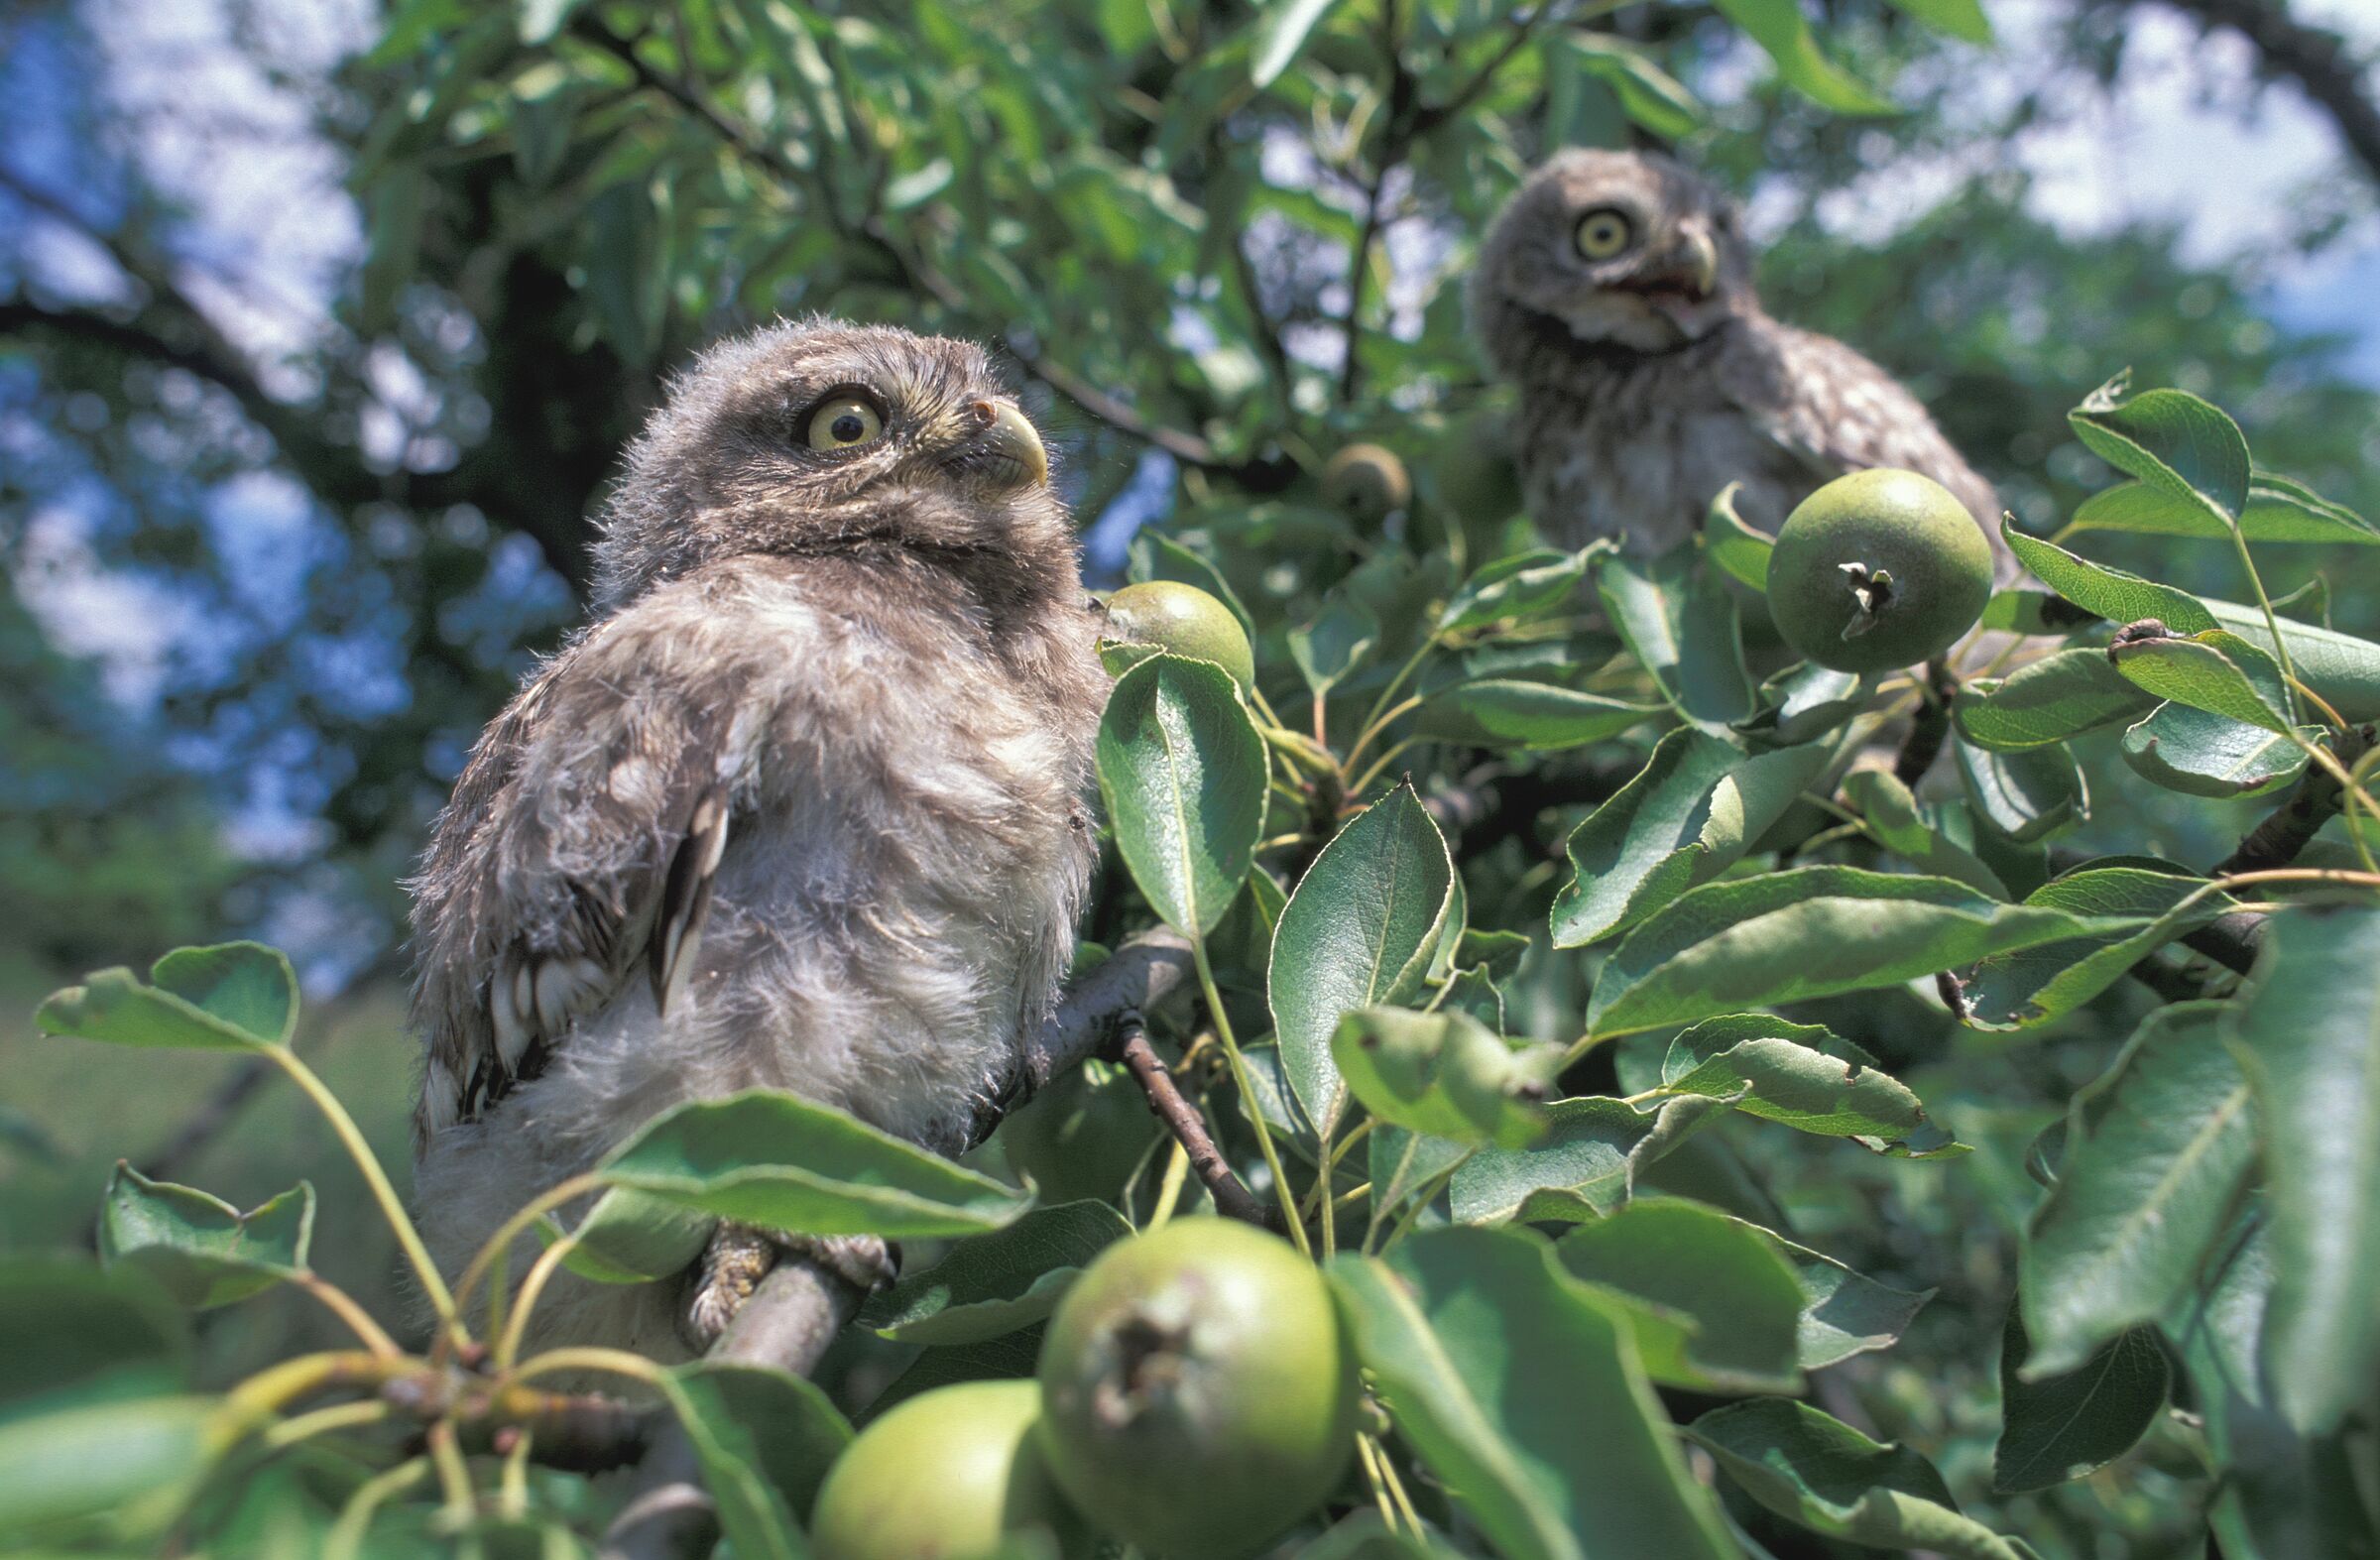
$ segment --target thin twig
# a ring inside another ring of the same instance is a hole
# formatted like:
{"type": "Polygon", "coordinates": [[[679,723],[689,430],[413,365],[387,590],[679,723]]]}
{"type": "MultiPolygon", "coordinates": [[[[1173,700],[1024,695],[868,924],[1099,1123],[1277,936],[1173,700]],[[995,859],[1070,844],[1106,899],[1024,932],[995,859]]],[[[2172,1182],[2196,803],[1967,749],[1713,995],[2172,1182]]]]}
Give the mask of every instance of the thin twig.
{"type": "Polygon", "coordinates": [[[1144,1091],[1150,1107],[1186,1154],[1190,1167],[1209,1191],[1219,1214],[1277,1231],[1282,1225],[1276,1211],[1250,1193],[1217,1145],[1200,1109],[1184,1095],[1150,1041],[1143,1023],[1134,1016],[1124,1020],[1120,1059],[1144,1091]]]}

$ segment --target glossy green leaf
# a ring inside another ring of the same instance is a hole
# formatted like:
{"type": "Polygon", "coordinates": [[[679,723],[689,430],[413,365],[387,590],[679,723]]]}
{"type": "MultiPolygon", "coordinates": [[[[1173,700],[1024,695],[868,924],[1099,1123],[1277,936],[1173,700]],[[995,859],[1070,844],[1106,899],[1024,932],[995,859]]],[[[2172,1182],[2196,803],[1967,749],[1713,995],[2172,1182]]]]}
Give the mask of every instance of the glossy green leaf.
{"type": "Polygon", "coordinates": [[[1825,57],[1795,0],[1716,0],[1719,11],[1752,38],[1775,61],[1779,76],[1790,86],[1826,108],[1842,114],[1885,114],[1893,111],[1892,102],[1875,94],[1825,57]]]}
{"type": "Polygon", "coordinates": [[[1813,1406],[1779,1397],[1731,1404],[1705,1414],[1685,1429],[1686,1436],[1712,1453],[1726,1473],[1761,1505],[1818,1533],[1879,1548],[1931,1551],[1958,1560],[2025,1560],[2025,1552],[1961,1512],[1941,1475],[1921,1455],[1896,1444],[1879,1444],[1813,1406]]]}
{"type": "Polygon", "coordinates": [[[1607,555],[1596,569],[1596,585],[1614,626],[1667,698],[1689,721],[1717,735],[1754,713],[1754,691],[1744,663],[1737,610],[1724,583],[1696,567],[1692,548],[1685,546],[1655,561],[1607,555]]]}
{"type": "Polygon", "coordinates": [[[1862,711],[1869,702],[1869,689],[1858,676],[1805,661],[1771,677],[1760,686],[1757,711],[1735,729],[1769,745],[1787,746],[1809,743],[1827,735],[1862,711]]]}
{"type": "Polygon", "coordinates": [[[1774,547],[1774,538],[1746,524],[1737,512],[1734,501],[1741,484],[1731,481],[1714,498],[1707,511],[1701,535],[1702,549],[1709,560],[1723,572],[1754,592],[1765,592],[1769,557],[1774,547]]]}
{"type": "Polygon", "coordinates": [[[1505,1560],[1585,1560],[1605,1554],[1659,1555],[1665,1560],[1721,1560],[1734,1553],[1710,1496],[1689,1475],[1621,1322],[1559,1268],[1544,1242],[1519,1232],[1451,1228],[1417,1234],[1385,1259],[1340,1258],[1328,1269],[1355,1337],[1357,1351],[1397,1430],[1463,1511],[1505,1560]]]}
{"type": "Polygon", "coordinates": [[[1850,1138],[1875,1150],[1900,1156],[1933,1157],[1964,1151],[1948,1133],[1931,1121],[1915,1093],[1874,1066],[1871,1059],[1822,1026],[1794,1023],[1766,1014],[1744,1014],[1705,1020],[1673,1038],[1662,1066],[1663,1091],[1722,1099],[1747,1114],[1816,1135],[1850,1138]]]}
{"type": "Polygon", "coordinates": [[[1590,560],[1606,548],[1594,546],[1571,553],[1542,547],[1500,557],[1482,567],[1450,596],[1437,624],[1439,634],[1450,634],[1479,629],[1500,623],[1518,623],[1548,616],[1566,607],[1586,575],[1590,560]]]}
{"type": "Polygon", "coordinates": [[[1565,1270],[1624,1308],[1646,1371],[1656,1380],[1693,1389],[1732,1391],[1795,1390],[1799,1383],[1799,1332],[1806,1293],[1794,1269],[1772,1242],[1750,1225],[1693,1202],[1662,1198],[1630,1204],[1605,1219],[1582,1225],[1561,1238],[1554,1250],[1565,1270]]]}
{"type": "Polygon", "coordinates": [[[2007,890],[1995,873],[1975,855],[1941,832],[1921,808],[1910,788],[1890,772],[1863,769],[1846,777],[1840,790],[1846,803],[1861,815],[1869,835],[1921,873],[1963,882],[1994,898],[2007,898],[2007,890]]]}
{"type": "Polygon", "coordinates": [[[251,1050],[287,1044],[294,1033],[298,1004],[296,977],[287,957],[278,950],[251,941],[177,950],[156,962],[146,986],[127,968],[94,971],[82,985],[56,992],[40,1006],[35,1022],[48,1033],[139,1046],[223,1050],[251,1050]]]}
{"type": "Polygon", "coordinates": [[[1381,642],[1381,622],[1359,601],[1334,594],[1315,621],[1287,635],[1291,655],[1310,689],[1323,695],[1362,665],[1381,642]]]}
{"type": "Polygon", "coordinates": [[[2289,694],[2276,662],[2252,643],[2216,628],[2189,638],[2134,640],[2112,647],[2109,654],[2121,675],[2158,697],[2286,736],[2295,730],[2289,694]]]}
{"type": "Polygon", "coordinates": [[[52,1525],[105,1518],[105,1526],[129,1539],[160,1534],[232,1438],[217,1398],[176,1395],[93,1402],[0,1421],[0,1532],[26,1536],[52,1525]]]}
{"type": "MultiPolygon", "coordinates": [[[[2380,719],[2380,645],[2332,630],[2281,618],[2281,634],[2297,675],[2347,722],[2362,722],[2380,719]]],[[[2270,656],[2275,643],[2259,607],[2209,599],[2204,603],[2219,625],[2270,656]]]]}
{"type": "Polygon", "coordinates": [[[941,1260],[917,1272],[903,1274],[893,1286],[871,1297],[861,1310],[859,1322],[897,1342],[943,1345],[972,1343],[1009,1333],[1046,1318],[1079,1271],[1104,1248],[1130,1233],[1130,1226],[1108,1203],[1086,1200],[1030,1211],[1005,1229],[972,1237],[956,1245],[941,1260]]]}
{"type": "Polygon", "coordinates": [[[120,1160],[103,1201],[99,1232],[99,1254],[108,1267],[133,1271],[180,1304],[201,1310],[245,1299],[305,1268],[314,1213],[314,1192],[304,1181],[244,1214],[218,1198],[189,1187],[152,1180],[120,1160]]]}
{"type": "Polygon", "coordinates": [[[1483,1146],[1457,1169],[1448,1189],[1455,1218],[1463,1224],[1583,1222],[1606,1216],[1626,1202],[1635,1176],[1680,1142],[1690,1131],[1715,1119],[1722,1112],[1717,1103],[1700,1098],[1676,1101],[1651,1111],[1640,1111],[1615,1098],[1588,1097],[1555,1101],[1546,1109],[1546,1132],[1536,1144],[1519,1150],[1483,1146]]]}
{"type": "MultiPolygon", "coordinates": [[[[2380,529],[2345,507],[2329,503],[2292,480],[2259,471],[2252,477],[2238,530],[2248,541],[2266,543],[2380,544],[2380,529]]],[[[2079,507],[2066,529],[2073,531],[2104,531],[2228,540],[2224,523],[2203,505],[2147,482],[2129,482],[2094,494],[2079,507]]]]}
{"type": "Polygon", "coordinates": [[[1662,740],[1643,769],[1573,831],[1567,847],[1573,874],[1554,902],[1550,922],[1556,947],[1585,946],[1635,924],[1695,885],[1709,881],[1742,858],[1753,842],[1793,804],[1827,763],[1827,750],[1818,744],[1754,755],[1692,728],[1679,728],[1662,740]]]}
{"type": "Polygon", "coordinates": [[[680,1369],[680,1380],[698,1380],[709,1387],[720,1410],[750,1438],[753,1468],[781,1496],[788,1509],[798,1518],[809,1512],[825,1474],[853,1439],[853,1428],[823,1390],[805,1379],[769,1366],[714,1359],[694,1362],[680,1369]]]}
{"type": "Polygon", "coordinates": [[[1786,1240],[1755,1224],[1744,1224],[1766,1237],[1793,1268],[1806,1296],[1797,1327],[1799,1362],[1805,1370],[1817,1370],[1864,1352],[1886,1349],[1895,1344],[1936,1290],[1906,1291],[1877,1281],[1825,1255],[1786,1240]]]}
{"type": "MultiPolygon", "coordinates": [[[[2228,799],[2266,794],[2293,782],[2311,761],[2305,746],[2288,736],[2180,703],[2166,702],[2127,730],[2120,747],[2124,760],[2135,773],[2154,783],[2183,793],[2228,799]]],[[[2317,728],[2305,728],[2299,735],[2309,744],[2319,737],[2317,728]]]]}
{"type": "Polygon", "coordinates": [[[2380,1284],[2380,909],[2342,907],[2293,910],[2272,918],[2244,1001],[2231,1016],[2224,1033],[2251,1085],[2269,1146],[2265,1166],[2272,1207],[2274,1263],[2279,1273],[2264,1337],[2264,1359],[2280,1412],[2303,1432],[2320,1433],[2364,1400],[2380,1367],[2380,1310],[2371,1301],[2380,1284]]]}
{"type": "Polygon", "coordinates": [[[1162,654],[1136,663],[1116,682],[1102,720],[1097,745],[1099,782],[1119,851],[1144,896],[1167,922],[1187,934],[1204,934],[1221,919],[1247,877],[1263,822],[1268,770],[1264,748],[1228,672],[1209,662],[1162,654]]]}
{"type": "Polygon", "coordinates": [[[2058,910],[2006,904],[1950,880],[1883,874],[1822,865],[1710,884],[1691,891],[1637,926],[1606,961],[1595,985],[1588,1028],[1599,1039],[1820,996],[1892,986],[1976,962],[1989,955],[2063,939],[2130,930],[2058,910]]]}
{"type": "Polygon", "coordinates": [[[1347,1015],[1335,1031],[1331,1052],[1348,1089],[1377,1121],[1457,1142],[1490,1141],[1507,1148],[1524,1147],[1545,1132],[1543,1102],[1563,1057],[1559,1046],[1533,1046],[1517,1049],[1474,1019],[1460,1013],[1419,1013],[1372,1007],[1347,1015]]]}
{"type": "Polygon", "coordinates": [[[2149,952],[2209,922],[2231,906],[2226,897],[2205,892],[2206,881],[2174,865],[2146,859],[2107,859],[2062,875],[2027,896],[2025,905],[2095,920],[2098,928],[2084,935],[2013,950],[1984,959],[1964,982],[1970,1023],[1983,1028],[2019,1028],[2045,1023],[2068,1013],[2109,987],[2149,952]]]}
{"type": "Polygon", "coordinates": [[[1029,1203],[1021,1193],[874,1128],[841,1111],[787,1093],[756,1089],[719,1100],[685,1103],[651,1122],[598,1168],[606,1183],[634,1188],[714,1215],[789,1232],[822,1235],[874,1234],[890,1238],[954,1237],[998,1229],[1013,1221],[1029,1203]]]}
{"type": "Polygon", "coordinates": [[[1706,108],[1686,86],[1662,69],[1645,51],[1611,34],[1574,29],[1559,41],[1579,61],[1582,69],[1610,88],[1628,118],[1654,135],[1672,139],[1683,138],[1702,128],[1708,117],[1706,108]]]}
{"type": "Polygon", "coordinates": [[[0,1418],[14,1417],[43,1406],[185,1392],[190,1373],[190,1326],[186,1315],[144,1279],[134,1274],[104,1271],[87,1260],[16,1257],[0,1260],[0,1418]]]}
{"type": "Polygon", "coordinates": [[[1454,684],[1431,695],[1416,715],[1417,733],[1434,739],[1495,749],[1555,751],[1614,737],[1643,722],[1668,715],[1666,707],[1640,705],[1538,681],[1485,679],[1454,684]]]}
{"type": "Polygon", "coordinates": [[[1987,826],[2015,843],[2033,843],[2089,816],[2088,794],[2083,775],[2069,752],[2059,745],[2000,753],[1954,736],[1952,747],[1954,762],[1972,809],[1987,826]]]}
{"type": "Polygon", "coordinates": [[[2103,649],[2078,648],[2060,652],[2020,667],[2004,679],[1974,679],[1961,688],[1952,706],[1958,732],[1975,746],[1994,751],[2022,751],[2050,746],[2106,726],[2138,718],[2158,701],[2130,682],[2108,662],[2103,649]]]}
{"type": "Polygon", "coordinates": [[[2096,1108],[2086,1113],[2081,1097],[2070,1116],[2059,1179],[2031,1218],[2021,1255],[2019,1290],[2032,1347],[2030,1368],[2051,1374],[2074,1370],[2126,1329],[2164,1316],[2188,1292],[2207,1252],[2224,1228],[2255,1156],[2255,1128],[2247,1081],[2218,1035],[2226,1005],[2188,1002],[2157,1010],[2145,1019],[2107,1072],[2085,1092],[2096,1108]]]}
{"type": "Polygon", "coordinates": [[[1895,8],[1943,33],[1969,43],[1988,44],[1993,41],[1992,31],[1978,0],[1889,0],[1895,8]]]}
{"type": "Polygon", "coordinates": [[[2178,390],[2158,389],[2127,397],[2128,375],[2121,375],[2092,393],[2068,418],[2082,444],[2117,469],[2180,500],[2202,507],[2227,528],[2235,524],[2246,505],[2252,467],[2246,440],[2230,418],[2201,398],[2178,390]]]}
{"type": "MultiPolygon", "coordinates": [[[[684,1272],[705,1248],[717,1221],[706,1213],[628,1187],[613,1187],[604,1192],[567,1233],[572,1245],[561,1260],[566,1269],[597,1282],[620,1284],[644,1283],[669,1278],[684,1272]]],[[[564,1235],[562,1221],[550,1215],[533,1227],[539,1240],[549,1245],[564,1235]]]]}
{"type": "Polygon", "coordinates": [[[810,1550],[790,1511],[785,1495],[762,1473],[763,1459],[751,1431],[730,1409],[729,1389],[697,1364],[662,1375],[656,1382],[694,1450],[704,1486],[714,1500],[721,1533],[741,1560],[807,1560],[810,1550]]]}
{"type": "Polygon", "coordinates": [[[1252,84],[1260,89],[1271,85],[1303,50],[1308,39],[1337,0],[1272,0],[1258,25],[1250,68],[1252,84]]]}
{"type": "Polygon", "coordinates": [[[2165,1352],[2150,1328],[2134,1328],[2119,1334],[2069,1371],[2049,1376],[2029,1360],[2021,1305],[2011,1308],[2004,1333],[2000,1370],[2003,1427],[1994,1455],[1994,1490],[2007,1494],[2037,1491],[2089,1474],[2130,1450],[2165,1407],[2172,1376],[2165,1352]]]}
{"type": "Polygon", "coordinates": [[[1332,1038],[1345,1015],[1364,1008],[1397,1004],[1419,990],[1452,907],[1454,873],[1446,843],[1409,785],[1402,785],[1343,828],[1311,865],[1282,911],[1269,968],[1269,994],[1283,1067],[1301,1107],[1319,1132],[1331,1132],[1344,1106],[1346,1088],[1332,1060],[1332,1038]]]}
{"type": "Polygon", "coordinates": [[[2197,598],[2184,591],[2085,559],[2049,541],[2026,535],[2004,517],[2000,534],[2018,560],[2065,599],[2118,626],[2142,619],[2157,619],[2177,634],[2193,634],[2218,626],[2210,611],[2197,598]]]}
{"type": "Polygon", "coordinates": [[[1451,1560],[1461,1552],[1444,1545],[1433,1535],[1416,1536],[1408,1532],[1389,1528],[1377,1509],[1359,1509],[1298,1549],[1298,1560],[1451,1560]]]}

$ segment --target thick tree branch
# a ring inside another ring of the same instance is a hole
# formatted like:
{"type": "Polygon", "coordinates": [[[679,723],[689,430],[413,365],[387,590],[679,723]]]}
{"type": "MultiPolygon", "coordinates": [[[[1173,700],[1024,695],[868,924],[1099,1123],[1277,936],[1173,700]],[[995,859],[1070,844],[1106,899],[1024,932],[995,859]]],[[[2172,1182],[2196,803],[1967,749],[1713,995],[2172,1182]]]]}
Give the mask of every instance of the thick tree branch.
{"type": "MultiPolygon", "coordinates": [[[[2212,869],[2211,876],[2220,877],[2290,867],[2330,818],[2342,811],[2345,790],[2333,773],[2320,765],[2310,765],[2284,801],[2243,838],[2238,848],[2212,869]]],[[[2341,731],[2331,742],[2331,750],[2342,770],[2351,771],[2369,749],[2375,732],[2368,726],[2341,731]]]]}
{"type": "Polygon", "coordinates": [[[1140,1020],[1135,1016],[1124,1021],[1120,1060],[1140,1085],[1153,1112],[1183,1149],[1191,1169],[1208,1190],[1219,1214],[1278,1231],[1281,1222],[1276,1208],[1256,1198],[1240,1178],[1216,1144],[1200,1109],[1181,1092],[1166,1064],[1154,1049],[1140,1020]]]}

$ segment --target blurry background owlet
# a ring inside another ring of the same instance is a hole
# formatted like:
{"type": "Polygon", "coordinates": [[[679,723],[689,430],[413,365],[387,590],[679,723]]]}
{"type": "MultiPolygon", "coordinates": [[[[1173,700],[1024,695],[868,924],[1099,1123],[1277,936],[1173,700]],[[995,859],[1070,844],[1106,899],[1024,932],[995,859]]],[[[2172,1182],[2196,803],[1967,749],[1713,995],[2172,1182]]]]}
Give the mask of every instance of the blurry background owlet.
{"type": "Polygon", "coordinates": [[[1999,546],[1995,493],[1946,439],[1920,403],[1880,368],[1842,342],[1779,323],[1763,310],[1752,282],[1753,260],[1732,201],[1668,157],[1571,149],[1549,160],[1505,205],[1487,236],[1468,287],[1473,329],[1493,371],[1520,391],[1516,444],[1530,512],[1548,535],[1574,545],[1609,535],[1638,554],[1660,554],[1694,534],[1720,488],[1739,480],[1738,512],[1749,524],[1772,534],[1804,496],[1844,472],[1887,465],[1925,474],[1952,491],[1999,546]]]}
{"type": "MultiPolygon", "coordinates": [[[[499,1222],[542,1187],[586,1167],[659,1110],[760,1085],[797,1091],[936,1149],[957,1151],[1009,1073],[1017,1043],[1054,1001],[1095,849],[1081,804],[1104,690],[1067,514],[1048,486],[1043,444],[974,346],[888,329],[783,324],[711,350],[681,379],[636,443],[603,525],[596,620],[536,673],[479,739],[415,884],[416,1020],[427,1050],[416,1122],[421,1225],[442,1266],[458,1267],[499,1222]]],[[[689,1298],[674,1285],[570,1289],[539,1315],[547,1336],[600,1340],[667,1358],[714,1335],[768,1262],[767,1239],[729,1226],[712,1240],[689,1298]]]]}

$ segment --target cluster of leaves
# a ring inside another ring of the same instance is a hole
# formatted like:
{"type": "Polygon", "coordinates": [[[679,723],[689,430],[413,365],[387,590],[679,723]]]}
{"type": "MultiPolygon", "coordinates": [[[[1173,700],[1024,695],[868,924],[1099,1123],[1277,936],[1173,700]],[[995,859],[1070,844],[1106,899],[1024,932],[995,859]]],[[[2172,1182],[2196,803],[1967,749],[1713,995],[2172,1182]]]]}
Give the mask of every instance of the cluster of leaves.
{"type": "MultiPolygon", "coordinates": [[[[2252,543],[2380,540],[2362,520],[2252,464],[2234,423],[2195,397],[2107,387],[2075,412],[2077,432],[2132,480],[2087,504],[2072,530],[2116,527],[2233,542],[2257,606],[2233,609],[2007,531],[2037,582],[2001,590],[1986,615],[2006,675],[1858,680],[1799,665],[1753,681],[1735,580],[1757,580],[1768,542],[1719,505],[1704,539],[1665,560],[1522,547],[1448,583],[1443,559],[1384,540],[1330,590],[1247,690],[1216,662],[1130,647],[1102,722],[1097,761],[1118,876],[1103,914],[1120,933],[1160,921],[1191,943],[1199,999],[1164,1026],[1224,1155],[1331,1278],[1386,1429],[1345,1513],[1285,1542],[1306,1554],[1754,1554],[1782,1522],[1826,1542],[2017,1560],[2032,1541],[1969,1513],[1931,1461],[1812,1404],[1817,1379],[1898,1345],[1927,1301],[1808,1245],[1713,1130],[1736,1120],[1954,1175],[1969,1150],[1875,1054],[1797,1004],[1931,981],[1968,1026],[2034,1032],[2141,971],[2167,996],[2032,1150],[2041,1183],[2000,1349],[1999,1493],[2039,1491],[2106,1467],[2162,1420],[2186,1430],[2203,1525],[2232,1557],[2367,1553],[2380,1242],[2380,876],[2368,859],[2364,719],[2380,714],[2380,647],[2283,616],[2261,598],[2252,543]],[[2088,808],[2068,743],[2124,724],[2136,780],[2199,796],[2292,794],[2278,857],[2206,875],[2143,855],[2056,861],[2048,842],[2088,808]],[[1462,849],[1502,787],[1588,774],[1605,794],[1572,828],[1559,888],[1520,851],[1462,849]],[[2167,944],[2248,925],[2261,945],[2250,972],[2149,970],[2167,944]],[[1512,1013],[1559,969],[1590,972],[1585,1003],[1560,1041],[1532,1040],[1512,1013]],[[1948,750],[1942,786],[1860,763],[1894,732],[1903,758],[1948,750]]],[[[536,1459],[585,1442],[590,1403],[544,1387],[558,1374],[622,1377],[685,1424],[737,1554],[801,1554],[801,1515],[852,1427],[826,1393],[783,1372],[572,1349],[524,1353],[525,1322],[556,1270],[634,1284],[681,1270],[712,1219],[952,1245],[862,1313],[907,1366],[866,1413],[950,1380],[1029,1374],[1042,1320],[1099,1249],[1196,1204],[1185,1153],[1108,1080],[1078,1076],[1004,1127],[1013,1162],[1052,1138],[1047,1113],[1138,1115],[1122,1154],[1089,1160],[1079,1118],[1054,1133],[1081,1197],[1065,1202],[921,1152],[829,1109],[772,1092],[684,1106],[526,1207],[449,1291],[336,1103],[289,1048],[298,1000],[281,956],[240,943],[96,975],[44,1006],[45,1029],[118,1044],[241,1050],[269,1059],[317,1101],[357,1154],[438,1316],[416,1353],[307,1267],[313,1194],[303,1184],[250,1212],[125,1171],[107,1192],[99,1267],[48,1261],[0,1271],[11,1391],[0,1424],[0,1523],[61,1538],[297,1532],[313,1553],[357,1554],[396,1535],[575,1547],[587,1487],[536,1459]],[[193,1386],[179,1306],[225,1306],[278,1282],[301,1285],[350,1323],[359,1348],[290,1360],[221,1393],[193,1386]],[[514,1289],[497,1255],[533,1229],[544,1249],[514,1289]]],[[[1140,569],[1238,599],[1210,557],[1152,537],[1140,569]]]]}

